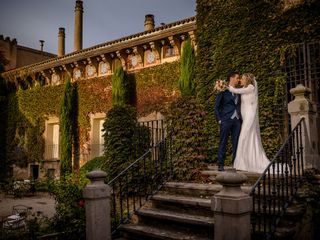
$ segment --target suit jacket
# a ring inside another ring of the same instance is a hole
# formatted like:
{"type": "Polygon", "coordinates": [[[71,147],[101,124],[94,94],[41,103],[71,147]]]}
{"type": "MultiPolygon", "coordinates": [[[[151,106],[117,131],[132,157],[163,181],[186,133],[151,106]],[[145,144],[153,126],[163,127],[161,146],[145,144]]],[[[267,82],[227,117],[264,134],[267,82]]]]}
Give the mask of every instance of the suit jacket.
{"type": "Polygon", "coordinates": [[[240,104],[241,106],[241,98],[239,94],[237,104],[235,102],[235,98],[229,90],[225,90],[225,91],[218,93],[215,103],[215,114],[218,121],[223,121],[231,118],[231,117],[234,113],[235,109],[237,112],[241,120],[240,104]]]}

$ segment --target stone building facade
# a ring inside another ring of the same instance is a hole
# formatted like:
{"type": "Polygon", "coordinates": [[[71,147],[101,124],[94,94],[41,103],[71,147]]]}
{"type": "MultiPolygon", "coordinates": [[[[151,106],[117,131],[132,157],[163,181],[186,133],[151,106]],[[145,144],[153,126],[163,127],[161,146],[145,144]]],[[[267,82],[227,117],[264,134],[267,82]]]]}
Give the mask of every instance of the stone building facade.
{"type": "MultiPolygon", "coordinates": [[[[28,65],[20,68],[7,71],[1,75],[8,79],[17,76],[17,72],[25,72],[25,77],[31,78],[36,84],[39,84],[38,78],[44,79],[44,85],[46,86],[63,84],[68,77],[74,82],[79,81],[89,81],[92,79],[104,78],[112,75],[118,66],[122,66],[129,74],[137,72],[147,68],[157,66],[166,63],[173,63],[179,61],[181,54],[181,50],[186,39],[190,38],[195,48],[196,46],[195,41],[196,19],[193,17],[172,23],[155,27],[154,19],[154,15],[146,15],[144,25],[145,31],[84,49],[82,49],[82,34],[83,10],[82,1],[76,1],[75,14],[74,52],[65,55],[64,28],[59,28],[58,39],[58,48],[57,57],[51,58],[28,65]]],[[[46,116],[45,129],[43,135],[45,146],[42,162],[29,164],[27,169],[14,168],[14,176],[21,178],[40,177],[49,176],[54,178],[59,176],[59,116],[46,116]],[[15,171],[19,169],[19,174],[15,171]]],[[[101,148],[103,141],[101,129],[105,116],[105,112],[94,112],[89,115],[90,121],[90,128],[89,139],[86,146],[82,150],[80,158],[82,164],[91,159],[102,154],[101,148]]],[[[162,119],[163,115],[158,112],[151,112],[145,116],[141,116],[140,121],[146,121],[162,119]]]]}

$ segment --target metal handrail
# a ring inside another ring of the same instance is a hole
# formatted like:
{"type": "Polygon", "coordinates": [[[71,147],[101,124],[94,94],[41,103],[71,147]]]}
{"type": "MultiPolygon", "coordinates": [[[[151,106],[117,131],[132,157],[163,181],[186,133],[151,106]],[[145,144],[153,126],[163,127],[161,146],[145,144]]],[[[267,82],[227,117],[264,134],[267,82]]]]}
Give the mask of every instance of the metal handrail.
{"type": "Polygon", "coordinates": [[[172,166],[170,145],[171,142],[169,138],[165,138],[157,144],[153,146],[139,158],[132,163],[114,178],[107,183],[112,188],[111,207],[112,231],[112,235],[116,234],[117,230],[121,224],[129,222],[133,213],[142,207],[147,202],[149,198],[159,190],[166,180],[167,181],[172,175],[172,166]]]}
{"type": "Polygon", "coordinates": [[[287,139],[273,158],[268,166],[253,186],[249,196],[252,196],[253,211],[251,215],[252,239],[273,239],[276,229],[278,223],[296,194],[299,187],[303,180],[304,172],[304,164],[303,155],[304,147],[302,141],[302,125],[305,119],[301,118],[296,127],[292,130],[287,139]]]}

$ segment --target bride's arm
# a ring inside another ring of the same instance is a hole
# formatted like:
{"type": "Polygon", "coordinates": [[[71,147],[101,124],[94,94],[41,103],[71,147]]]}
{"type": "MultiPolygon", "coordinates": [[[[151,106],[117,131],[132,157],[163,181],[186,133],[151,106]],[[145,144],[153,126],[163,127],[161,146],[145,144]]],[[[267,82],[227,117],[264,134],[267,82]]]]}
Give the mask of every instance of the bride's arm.
{"type": "Polygon", "coordinates": [[[231,86],[228,87],[229,91],[233,93],[239,94],[243,94],[250,93],[254,91],[254,86],[251,84],[250,83],[247,87],[241,88],[235,88],[231,86]]]}

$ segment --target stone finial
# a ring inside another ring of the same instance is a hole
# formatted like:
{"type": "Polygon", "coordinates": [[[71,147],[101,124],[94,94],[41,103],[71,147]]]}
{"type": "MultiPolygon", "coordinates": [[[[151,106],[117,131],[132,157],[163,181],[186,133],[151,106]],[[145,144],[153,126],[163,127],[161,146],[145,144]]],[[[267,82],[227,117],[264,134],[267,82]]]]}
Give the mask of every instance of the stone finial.
{"type": "Polygon", "coordinates": [[[230,194],[231,192],[234,196],[234,194],[244,194],[244,193],[241,189],[241,185],[247,181],[247,176],[244,175],[237,172],[236,169],[230,169],[228,170],[222,174],[221,174],[216,177],[216,181],[222,185],[223,185],[223,189],[217,194],[223,195],[226,193],[230,194]]]}
{"type": "Polygon", "coordinates": [[[301,84],[298,84],[296,87],[291,89],[290,92],[291,94],[295,96],[295,98],[301,98],[307,96],[311,93],[311,90],[310,89],[306,87],[301,84]]]}
{"type": "Polygon", "coordinates": [[[154,25],[155,27],[154,20],[154,15],[150,14],[146,15],[145,16],[145,20],[144,25],[145,31],[155,30],[154,29],[154,25]]]}
{"type": "Polygon", "coordinates": [[[89,172],[86,176],[88,177],[92,184],[103,184],[105,179],[107,176],[107,175],[104,171],[100,170],[96,170],[89,172]]]}

